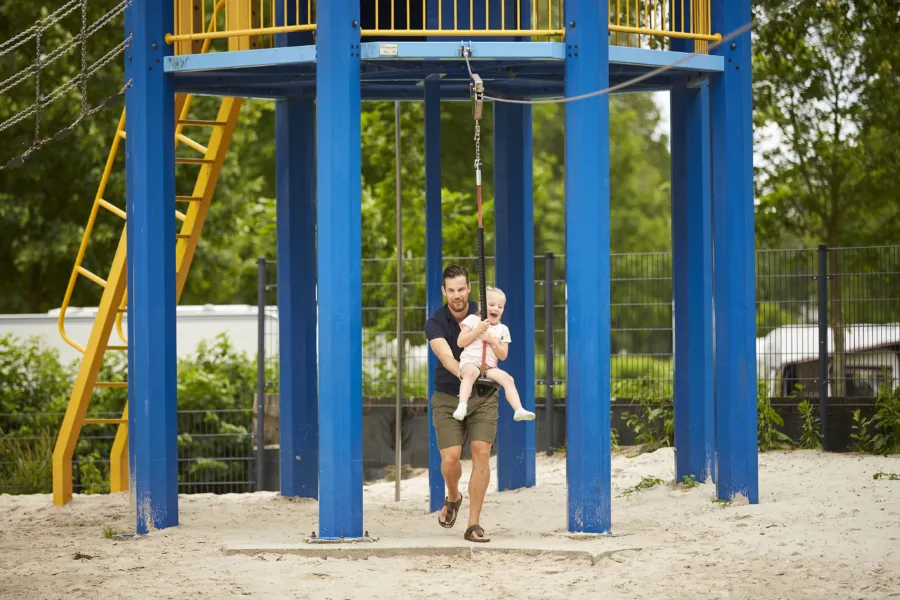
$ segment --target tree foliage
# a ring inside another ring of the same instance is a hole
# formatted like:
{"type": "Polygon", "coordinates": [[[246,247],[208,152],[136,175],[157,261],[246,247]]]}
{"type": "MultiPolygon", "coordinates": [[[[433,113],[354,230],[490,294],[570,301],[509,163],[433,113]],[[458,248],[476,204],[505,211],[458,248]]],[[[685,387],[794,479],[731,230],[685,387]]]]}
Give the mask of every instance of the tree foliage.
{"type": "Polygon", "coordinates": [[[900,170],[896,165],[900,145],[899,104],[900,51],[894,40],[898,26],[897,5],[889,0],[803,0],[784,12],[778,0],[760,0],[754,4],[755,16],[763,22],[754,39],[754,116],[760,147],[767,146],[755,171],[758,203],[757,228],[761,241],[769,245],[781,243],[787,233],[811,245],[824,242],[830,246],[877,244],[896,239],[900,203],[889,201],[900,183],[900,170]]]}

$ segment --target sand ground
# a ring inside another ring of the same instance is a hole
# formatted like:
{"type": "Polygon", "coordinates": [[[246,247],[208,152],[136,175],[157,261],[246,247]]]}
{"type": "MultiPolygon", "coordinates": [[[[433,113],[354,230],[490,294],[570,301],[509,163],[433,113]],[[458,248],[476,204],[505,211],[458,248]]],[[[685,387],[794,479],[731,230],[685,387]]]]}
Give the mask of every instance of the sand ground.
{"type": "MultiPolygon", "coordinates": [[[[416,548],[414,555],[355,559],[307,557],[281,553],[235,554],[226,550],[244,547],[308,547],[304,539],[318,527],[315,501],[285,499],[273,493],[180,496],[180,526],[139,538],[104,538],[104,528],[133,532],[134,516],[127,494],[78,496],[66,507],[53,507],[50,495],[0,497],[0,598],[334,598],[651,598],[858,599],[900,598],[900,481],[872,478],[876,472],[900,472],[900,457],[829,455],[814,451],[772,452],[760,455],[760,504],[714,504],[714,486],[709,482],[688,490],[664,484],[620,497],[622,492],[648,475],[671,481],[675,474],[671,449],[629,458],[625,452],[613,456],[613,532],[620,536],[585,540],[571,538],[566,531],[565,456],[537,457],[537,487],[498,494],[494,470],[482,522],[493,542],[475,547],[463,540],[468,497],[455,529],[441,529],[427,509],[427,473],[402,481],[402,502],[394,503],[394,482],[378,482],[365,487],[365,528],[380,539],[368,548],[416,548]],[[466,548],[464,555],[436,555],[425,548],[466,548]],[[568,557],[554,553],[561,550],[578,551],[568,557]],[[500,551],[530,548],[530,553],[500,551]]],[[[464,464],[463,484],[467,484],[470,465],[464,464]]]]}

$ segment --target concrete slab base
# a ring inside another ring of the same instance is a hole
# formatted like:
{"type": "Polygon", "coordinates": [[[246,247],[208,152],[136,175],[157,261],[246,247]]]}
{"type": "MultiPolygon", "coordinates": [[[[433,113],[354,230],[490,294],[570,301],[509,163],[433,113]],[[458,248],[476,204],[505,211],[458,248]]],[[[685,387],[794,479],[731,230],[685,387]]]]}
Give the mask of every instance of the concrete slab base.
{"type": "Polygon", "coordinates": [[[362,545],[345,543],[318,545],[301,542],[231,542],[223,545],[223,552],[227,555],[261,555],[265,554],[294,555],[312,558],[334,558],[364,560],[373,557],[385,558],[433,556],[440,557],[473,557],[479,554],[497,554],[551,557],[574,560],[583,559],[595,564],[607,558],[615,560],[616,555],[641,551],[641,547],[629,547],[618,538],[611,536],[598,536],[574,538],[565,536],[560,539],[532,539],[496,540],[486,543],[472,543],[464,541],[425,539],[383,540],[376,543],[362,545]]]}

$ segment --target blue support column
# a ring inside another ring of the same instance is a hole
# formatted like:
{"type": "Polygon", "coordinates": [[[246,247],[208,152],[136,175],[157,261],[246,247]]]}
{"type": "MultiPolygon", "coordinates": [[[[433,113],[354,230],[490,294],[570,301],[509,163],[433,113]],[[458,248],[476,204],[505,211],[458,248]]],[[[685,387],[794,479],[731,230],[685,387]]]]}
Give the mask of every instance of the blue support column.
{"type": "MultiPolygon", "coordinates": [[[[131,307],[131,292],[134,282],[133,276],[134,236],[133,228],[134,220],[134,185],[133,178],[134,168],[133,139],[127,135],[124,141],[126,157],[125,167],[126,175],[126,227],[127,249],[126,259],[127,279],[127,306],[131,307]]],[[[134,378],[134,353],[130,348],[127,353],[127,377],[128,383],[127,396],[132,402],[128,415],[129,496],[133,506],[135,490],[135,453],[136,413],[133,402],[135,397],[134,378]]],[[[126,82],[133,77],[133,51],[130,46],[124,53],[125,62],[124,69],[126,82]]],[[[133,5],[128,5],[124,12],[125,38],[133,34],[133,5]]],[[[123,317],[126,321],[127,340],[134,340],[134,320],[126,313],[123,317]]],[[[126,114],[135,114],[134,97],[129,90],[125,94],[126,114]]]]}
{"type": "Polygon", "coordinates": [[[355,0],[332,0],[319,5],[317,44],[317,181],[319,352],[320,435],[319,537],[323,539],[358,538],[363,534],[362,410],[361,235],[361,180],[360,81],[359,2],[355,0]]]}
{"type": "MultiPolygon", "coordinates": [[[[512,376],[525,408],[534,412],[535,398],[534,347],[534,237],[532,173],[532,109],[526,106],[495,103],[494,108],[494,148],[496,271],[497,285],[507,296],[503,321],[509,327],[512,341],[508,358],[500,366],[512,376]]],[[[535,421],[514,422],[512,407],[501,397],[497,432],[498,460],[497,464],[498,490],[535,486],[535,421]]]]}
{"type": "MultiPolygon", "coordinates": [[[[567,330],[566,352],[567,376],[567,433],[568,529],[572,532],[606,533],[611,526],[610,391],[610,196],[609,95],[604,95],[566,104],[566,228],[567,330]]],[[[566,4],[567,50],[565,95],[573,96],[606,88],[609,80],[608,41],[605,34],[608,17],[608,3],[594,0],[568,0],[566,4]]]]}
{"type": "MultiPolygon", "coordinates": [[[[440,155],[441,145],[440,80],[435,76],[426,79],[424,86],[425,158],[426,221],[426,315],[430,315],[443,305],[442,283],[442,203],[441,159],[440,155]]],[[[432,419],[430,399],[434,391],[434,375],[437,364],[437,359],[433,352],[428,351],[428,387],[429,475],[429,512],[434,512],[441,509],[444,497],[445,482],[441,472],[441,460],[432,419]]]]}
{"type": "MultiPolygon", "coordinates": [[[[730,500],[740,493],[752,503],[758,503],[757,386],[755,352],[755,269],[751,62],[751,37],[749,31],[715,49],[714,53],[725,56],[725,72],[711,76],[710,91],[712,144],[713,220],[715,319],[715,372],[717,471],[717,498],[730,500]]],[[[724,34],[739,28],[751,20],[750,0],[713,0],[711,7],[712,30],[724,34]]]]}
{"type": "Polygon", "coordinates": [[[672,154],[671,163],[672,195],[673,275],[675,324],[675,438],[676,480],[692,474],[700,483],[714,476],[715,440],[713,370],[712,260],[708,88],[705,84],[699,88],[676,87],[671,93],[672,154]]]}
{"type": "MultiPolygon", "coordinates": [[[[279,337],[280,368],[279,373],[280,437],[280,491],[282,496],[317,498],[319,478],[319,444],[316,331],[317,321],[316,296],[316,106],[313,100],[286,98],[276,102],[277,268],[278,275],[279,337]]],[[[313,44],[312,35],[301,32],[276,36],[276,45],[280,47],[313,44]]],[[[277,22],[283,22],[282,11],[287,7],[287,23],[296,23],[296,3],[276,3],[277,22]]],[[[301,3],[300,10],[305,13],[307,4],[301,3]]],[[[306,14],[301,14],[301,22],[305,22],[306,14]]]]}
{"type": "Polygon", "coordinates": [[[174,98],[172,76],[164,73],[162,62],[174,49],[163,38],[173,22],[173,6],[170,2],[133,1],[131,19],[133,39],[129,52],[133,65],[133,85],[128,91],[127,137],[132,151],[132,176],[131,254],[129,258],[133,272],[129,288],[130,351],[133,355],[133,395],[131,403],[134,464],[134,492],[137,510],[137,533],[144,534],[151,528],[160,529],[178,525],[177,436],[175,245],[174,98]]]}

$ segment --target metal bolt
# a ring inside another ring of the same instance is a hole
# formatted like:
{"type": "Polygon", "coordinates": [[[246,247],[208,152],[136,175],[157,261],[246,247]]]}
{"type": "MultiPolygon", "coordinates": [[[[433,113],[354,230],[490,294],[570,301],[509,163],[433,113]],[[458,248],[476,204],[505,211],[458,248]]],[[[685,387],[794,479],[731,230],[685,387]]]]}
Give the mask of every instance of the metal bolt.
{"type": "Polygon", "coordinates": [[[352,27],[355,28],[359,27],[358,26],[358,21],[354,20],[352,23],[352,27]]]}
{"type": "Polygon", "coordinates": [[[736,48],[736,43],[731,43],[730,48],[730,49],[735,50],[736,48]]]}
{"type": "Polygon", "coordinates": [[[158,44],[154,43],[151,46],[152,51],[157,49],[157,45],[158,44]]]}
{"type": "Polygon", "coordinates": [[[576,27],[575,26],[575,22],[574,21],[570,21],[569,23],[569,27],[572,28],[576,27]]]}

